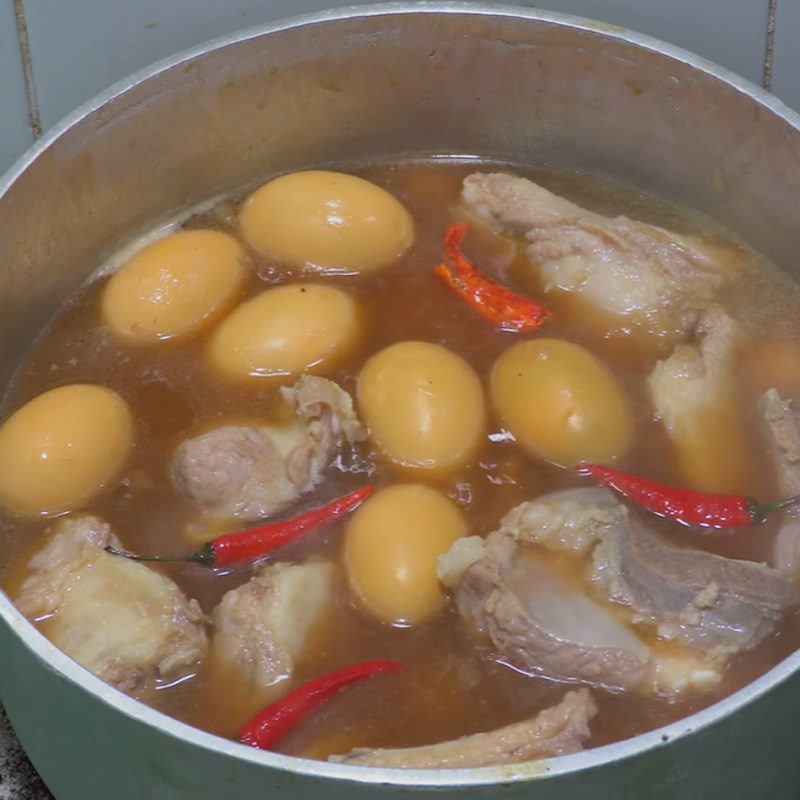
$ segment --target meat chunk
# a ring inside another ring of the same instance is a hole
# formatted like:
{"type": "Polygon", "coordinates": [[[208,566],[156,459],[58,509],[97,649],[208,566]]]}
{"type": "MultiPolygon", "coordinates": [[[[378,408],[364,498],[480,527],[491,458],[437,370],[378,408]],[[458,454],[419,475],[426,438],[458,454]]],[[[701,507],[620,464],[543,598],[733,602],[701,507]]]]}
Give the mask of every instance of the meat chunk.
{"type": "Polygon", "coordinates": [[[720,658],[709,658],[685,648],[675,647],[664,648],[659,642],[654,647],[654,668],[651,681],[652,691],[659,695],[669,697],[689,693],[702,693],[711,690],[721,682],[724,660],[720,658]]]}
{"type": "MultiPolygon", "coordinates": [[[[478,537],[460,538],[439,560],[438,574],[443,583],[455,590],[458,607],[465,620],[478,633],[488,637],[502,658],[523,671],[618,689],[629,689],[669,697],[683,693],[709,690],[721,681],[721,662],[676,643],[646,645],[608,611],[581,592],[565,585],[530,552],[524,552],[525,534],[513,536],[508,528],[505,533],[495,532],[485,540],[478,537]]],[[[556,496],[566,496],[571,507],[587,506],[593,497],[597,500],[597,490],[589,489],[553,493],[548,502],[554,509],[556,496]],[[585,504],[578,496],[578,492],[586,492],[585,504]]],[[[588,542],[602,530],[594,526],[598,516],[582,515],[590,523],[580,538],[588,542]]],[[[561,550],[563,539],[557,536],[549,543],[561,550]]],[[[563,512],[556,511],[555,518],[564,518],[563,512]]]]}
{"type": "Polygon", "coordinates": [[[626,626],[584,594],[563,583],[533,552],[526,551],[511,537],[495,531],[485,540],[483,557],[470,565],[454,587],[457,606],[461,615],[475,631],[488,636],[502,658],[521,671],[616,689],[629,689],[642,685],[648,678],[651,668],[651,652],[626,626]]]}
{"type": "Polygon", "coordinates": [[[782,399],[775,388],[767,391],[759,401],[759,408],[766,422],[770,445],[776,469],[777,482],[782,496],[788,497],[800,494],[800,419],[791,402],[782,399]]]}
{"type": "Polygon", "coordinates": [[[474,173],[463,181],[463,198],[476,214],[503,230],[526,237],[529,242],[527,253],[537,267],[548,291],[555,289],[578,293],[590,303],[660,336],[682,335],[691,327],[694,311],[709,301],[724,279],[726,269],[708,248],[691,238],[621,216],[611,218],[588,211],[526,179],[503,173],[474,173]]]}
{"type": "Polygon", "coordinates": [[[281,394],[296,410],[297,415],[310,429],[313,438],[319,442],[329,439],[336,444],[343,439],[350,443],[364,440],[367,434],[356,414],[352,398],[334,382],[317,376],[305,375],[300,377],[292,387],[281,388],[281,394]]]}
{"type": "Polygon", "coordinates": [[[701,490],[728,493],[748,493],[749,461],[747,451],[747,437],[739,411],[735,378],[735,365],[742,337],[737,323],[720,308],[714,306],[702,314],[696,326],[696,343],[679,343],[668,358],[658,362],[648,380],[649,391],[657,416],[663,423],[676,449],[682,475],[691,486],[701,490]]]}
{"type": "Polygon", "coordinates": [[[281,391],[294,410],[296,423],[282,427],[223,426],[182,442],[175,451],[172,463],[172,473],[175,484],[203,513],[211,516],[251,521],[277,513],[320,483],[324,471],[331,463],[337,450],[345,442],[351,444],[366,438],[366,432],[356,416],[351,397],[334,382],[316,376],[303,376],[292,386],[281,391]]]}
{"type": "Polygon", "coordinates": [[[593,546],[593,579],[611,601],[628,607],[632,623],[654,625],[660,637],[703,652],[713,661],[726,654],[753,647],[773,631],[784,612],[800,601],[800,591],[778,571],[754,562],[727,558],[703,551],[676,546],[653,532],[635,511],[631,511],[606,489],[580,488],[551,493],[512,509],[501,524],[501,531],[510,538],[540,544],[559,551],[578,541],[585,552],[593,546]]]}
{"type": "Polygon", "coordinates": [[[94,516],[63,519],[57,523],[47,544],[29,563],[30,575],[22,585],[16,604],[25,617],[38,624],[54,644],[96,675],[122,691],[136,693],[151,687],[156,679],[167,679],[193,670],[203,659],[208,648],[203,615],[196,601],[187,599],[173,581],[143,564],[112,555],[103,549],[108,545],[121,549],[120,543],[107,524],[94,516]]]}
{"type": "Polygon", "coordinates": [[[595,579],[607,590],[610,599],[629,608],[634,622],[653,624],[661,638],[678,642],[705,652],[714,657],[751,649],[774,631],[784,613],[800,601],[800,591],[781,573],[762,564],[727,558],[711,553],[672,545],[631,516],[627,522],[605,530],[593,554],[595,579]]]}
{"type": "Polygon", "coordinates": [[[343,756],[331,756],[329,760],[361,766],[422,769],[468,768],[516,763],[577,752],[583,750],[583,743],[590,735],[589,723],[598,711],[588,689],[567,692],[559,704],[543,710],[532,718],[489,732],[466,736],[459,739],[427,746],[397,749],[356,749],[343,756]]]}
{"type": "Polygon", "coordinates": [[[268,696],[276,686],[291,678],[297,662],[302,656],[312,633],[319,626],[333,602],[335,568],[330,563],[308,563],[302,564],[278,563],[261,565],[247,583],[226,593],[213,613],[212,657],[216,667],[230,673],[230,679],[247,695],[258,698],[268,696]]]}
{"type": "Polygon", "coordinates": [[[443,585],[453,588],[457,587],[461,581],[464,574],[473,564],[484,558],[486,550],[485,540],[479,536],[471,536],[458,538],[446,552],[439,557],[437,564],[437,576],[443,585]]]}
{"type": "Polygon", "coordinates": [[[546,545],[549,549],[583,552],[593,545],[602,531],[626,519],[626,510],[607,488],[594,487],[562,490],[544,495],[532,501],[520,503],[501,520],[499,531],[522,542],[546,545]]]}
{"type": "MultiPolygon", "coordinates": [[[[767,435],[775,466],[777,480],[781,495],[786,498],[800,495],[800,419],[789,401],[782,400],[776,389],[769,389],[760,400],[759,407],[766,423],[767,435]]],[[[773,546],[772,565],[794,576],[800,575],[800,509],[792,507],[783,512],[783,518],[773,546]]]]}
{"type": "Polygon", "coordinates": [[[287,473],[287,458],[294,448],[303,448],[305,441],[304,431],[298,426],[289,427],[280,438],[275,430],[238,426],[224,426],[182,442],[175,451],[172,464],[174,483],[203,513],[221,517],[254,520],[276,513],[290,504],[300,495],[304,485],[297,486],[292,483],[287,473]]]}

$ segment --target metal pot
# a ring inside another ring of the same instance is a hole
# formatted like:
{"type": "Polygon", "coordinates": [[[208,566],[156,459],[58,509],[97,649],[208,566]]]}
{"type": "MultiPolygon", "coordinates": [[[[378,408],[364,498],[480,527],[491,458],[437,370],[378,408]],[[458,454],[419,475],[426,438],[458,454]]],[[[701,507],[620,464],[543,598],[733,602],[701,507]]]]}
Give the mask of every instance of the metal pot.
{"type": "MultiPolygon", "coordinates": [[[[44,322],[121,241],[191,204],[273,172],[387,154],[466,154],[603,174],[703,210],[782,266],[795,271],[799,231],[796,201],[800,196],[800,118],[763,91],[693,55],[625,30],[540,11],[464,4],[407,3],[330,12],[247,31],[170,58],[118,85],[76,111],[22,158],[0,184],[0,382],[6,379],[44,322]]],[[[690,718],[624,742],[557,759],[508,767],[436,772],[366,769],[262,753],[185,726],[113,690],[54,648],[0,595],[0,695],[30,757],[59,800],[193,800],[295,798],[516,798],[579,800],[583,798],[797,798],[800,794],[800,761],[792,735],[800,718],[800,654],[795,654],[744,689],[690,718]]]]}

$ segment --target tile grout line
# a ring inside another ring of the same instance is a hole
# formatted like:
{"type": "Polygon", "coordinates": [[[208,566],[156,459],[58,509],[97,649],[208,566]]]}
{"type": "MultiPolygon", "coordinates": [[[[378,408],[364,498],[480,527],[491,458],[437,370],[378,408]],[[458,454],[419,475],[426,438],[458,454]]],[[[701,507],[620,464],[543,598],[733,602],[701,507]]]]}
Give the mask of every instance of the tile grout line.
{"type": "Polygon", "coordinates": [[[774,54],[775,36],[777,10],[778,0],[769,0],[766,35],[766,44],[764,56],[764,63],[762,81],[763,88],[770,92],[772,88],[772,78],[774,54]]]}
{"type": "Polygon", "coordinates": [[[22,64],[28,110],[29,124],[35,138],[38,139],[42,133],[41,119],[33,73],[29,40],[23,0],[13,0],[19,48],[22,64]]]}

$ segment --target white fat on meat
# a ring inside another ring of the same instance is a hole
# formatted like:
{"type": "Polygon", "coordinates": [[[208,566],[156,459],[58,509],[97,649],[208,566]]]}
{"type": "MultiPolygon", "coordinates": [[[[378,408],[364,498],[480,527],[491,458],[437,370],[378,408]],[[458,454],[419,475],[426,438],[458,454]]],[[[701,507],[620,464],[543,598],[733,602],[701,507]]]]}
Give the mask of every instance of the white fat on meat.
{"type": "Polygon", "coordinates": [[[452,589],[458,586],[465,572],[476,562],[483,558],[485,554],[485,540],[479,536],[471,536],[458,538],[449,549],[439,557],[437,564],[437,576],[443,585],[452,589]]]}
{"type": "Polygon", "coordinates": [[[702,313],[696,325],[694,343],[678,343],[669,357],[657,363],[647,382],[656,415],[664,426],[675,449],[681,473],[686,483],[699,490],[726,493],[747,493],[750,462],[747,451],[748,441],[739,409],[735,373],[736,362],[744,337],[737,323],[719,307],[711,307],[702,313]]]}
{"type": "Polygon", "coordinates": [[[671,697],[688,693],[703,693],[712,690],[721,683],[724,664],[721,659],[704,657],[688,648],[672,647],[666,652],[659,648],[654,649],[654,667],[650,681],[650,686],[653,693],[662,696],[671,697]]]}
{"type": "Polygon", "coordinates": [[[184,441],[177,447],[172,460],[172,473],[175,484],[204,514],[219,518],[253,521],[279,512],[319,484],[339,449],[346,443],[351,445],[366,438],[366,431],[357,418],[351,396],[334,382],[317,376],[301,376],[293,386],[281,390],[283,396],[293,409],[296,422],[285,426],[223,426],[184,441]]]}
{"type": "Polygon", "coordinates": [[[360,766],[413,769],[456,769],[520,763],[536,759],[560,756],[581,751],[585,740],[590,736],[589,723],[598,710],[588,690],[580,689],[566,693],[559,704],[545,709],[529,719],[488,732],[474,734],[450,741],[424,746],[394,749],[378,749],[358,748],[345,755],[331,756],[328,760],[360,766]]]}
{"type": "Polygon", "coordinates": [[[29,561],[30,575],[22,585],[15,604],[26,617],[39,625],[51,641],[68,655],[107,682],[123,691],[134,694],[153,687],[156,680],[174,678],[194,671],[206,655],[207,643],[203,613],[195,600],[188,600],[173,581],[148,566],[106,552],[105,546],[121,549],[120,542],[106,523],[91,515],[57,521],[46,546],[29,561]]]}
{"type": "Polygon", "coordinates": [[[299,564],[281,562],[257,566],[255,575],[246,583],[226,593],[213,612],[213,628],[211,654],[214,667],[225,672],[243,695],[254,698],[265,698],[281,692],[293,676],[296,665],[303,657],[311,637],[325,619],[334,602],[335,566],[324,562],[310,562],[299,564]]]}
{"type": "Polygon", "coordinates": [[[524,236],[530,242],[526,253],[537,268],[547,291],[555,289],[578,294],[592,304],[658,336],[684,335],[691,325],[695,311],[708,302],[725,279],[728,268],[712,250],[693,237],[679,235],[659,227],[620,216],[612,218],[588,211],[527,179],[504,173],[475,173],[464,179],[462,195],[467,206],[479,216],[502,231],[524,236]]]}
{"type": "Polygon", "coordinates": [[[622,521],[626,512],[616,498],[607,488],[595,487],[560,490],[520,504],[514,508],[501,520],[499,530],[521,542],[544,545],[550,549],[579,553],[585,551],[593,545],[602,531],[622,521]]]}
{"type": "MultiPolygon", "coordinates": [[[[777,482],[782,499],[800,495],[800,417],[790,401],[782,399],[775,388],[767,391],[759,401],[759,409],[765,421],[766,432],[775,468],[777,482]]],[[[771,562],[773,566],[795,577],[800,576],[800,508],[791,507],[783,511],[779,529],[774,542],[771,562]]]]}

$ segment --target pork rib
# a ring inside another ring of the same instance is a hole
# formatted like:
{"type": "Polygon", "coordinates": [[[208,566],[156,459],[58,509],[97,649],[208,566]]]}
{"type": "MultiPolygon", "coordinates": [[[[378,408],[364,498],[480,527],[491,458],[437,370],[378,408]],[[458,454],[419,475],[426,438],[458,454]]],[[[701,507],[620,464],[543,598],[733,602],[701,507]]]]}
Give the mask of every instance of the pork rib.
{"type": "MultiPolygon", "coordinates": [[[[759,408],[764,418],[769,442],[775,466],[778,485],[782,496],[786,498],[800,494],[800,420],[790,401],[783,400],[774,388],[767,391],[759,401],[759,408]]],[[[773,546],[772,565],[796,577],[800,571],[800,509],[790,508],[783,512],[783,518],[773,546]]]]}
{"type": "Polygon", "coordinates": [[[637,687],[645,681],[651,668],[651,652],[622,622],[582,593],[566,585],[532,553],[524,551],[514,539],[500,532],[494,532],[485,539],[483,556],[464,571],[454,588],[458,611],[474,630],[487,636],[503,659],[521,671],[621,690],[637,687]]]}
{"type": "Polygon", "coordinates": [[[665,640],[676,641],[705,652],[712,657],[751,649],[774,631],[786,610],[800,602],[800,593],[794,584],[777,571],[759,563],[728,558],[703,551],[675,546],[667,542],[636,519],[629,518],[628,522],[603,532],[593,554],[595,579],[606,589],[611,600],[629,608],[633,622],[655,624],[658,635],[665,640]]]}
{"type": "Polygon", "coordinates": [[[358,748],[343,756],[331,756],[329,760],[361,766],[415,769],[446,769],[469,768],[516,763],[577,752],[583,750],[583,743],[590,735],[589,723],[598,711],[588,689],[566,692],[559,704],[543,710],[531,718],[490,732],[475,734],[458,739],[426,746],[396,749],[374,749],[358,748]]]}
{"type": "Polygon", "coordinates": [[[735,380],[735,364],[743,337],[738,324],[719,307],[711,307],[702,313],[696,325],[694,343],[678,343],[669,357],[658,362],[648,379],[648,385],[654,408],[675,447],[682,476],[689,485],[699,490],[727,493],[747,493],[750,462],[747,450],[747,439],[740,413],[735,380]]]}
{"type": "Polygon", "coordinates": [[[800,602],[800,592],[783,574],[760,563],[723,557],[708,552],[676,546],[652,531],[641,517],[607,490],[590,487],[554,492],[515,507],[503,519],[500,529],[509,538],[545,546],[551,549],[586,552],[592,548],[593,578],[610,600],[628,608],[632,623],[653,625],[662,639],[675,641],[708,654],[711,658],[754,647],[773,631],[785,611],[800,602]]]}
{"type": "Polygon", "coordinates": [[[506,173],[474,173],[464,180],[462,193],[465,201],[476,214],[502,230],[525,236],[530,243],[527,252],[549,290],[556,289],[578,293],[594,305],[639,325],[651,333],[661,336],[684,335],[691,326],[694,312],[708,302],[725,277],[725,267],[700,241],[622,216],[611,218],[588,211],[529,180],[506,173]]]}
{"type": "Polygon", "coordinates": [[[599,487],[560,490],[541,496],[532,501],[523,502],[514,508],[501,520],[499,531],[522,542],[543,545],[551,549],[575,552],[583,552],[593,546],[603,531],[626,520],[626,511],[609,489],[599,487]]]}
{"type": "Polygon", "coordinates": [[[251,521],[277,513],[318,484],[338,449],[346,442],[351,444],[366,438],[366,432],[356,416],[351,397],[333,381],[314,376],[301,376],[293,386],[282,390],[283,396],[293,407],[296,419],[294,424],[282,427],[223,426],[182,442],[176,449],[172,462],[173,479],[177,487],[205,514],[216,517],[251,521]]]}
{"type": "Polygon", "coordinates": [[[105,522],[91,515],[57,521],[47,545],[28,562],[31,574],[23,583],[15,604],[27,618],[39,624],[53,643],[96,675],[122,691],[135,694],[154,685],[156,679],[167,679],[195,669],[206,655],[207,645],[204,616],[196,600],[188,600],[172,580],[145,565],[105,552],[106,545],[122,549],[119,541],[105,522]]]}
{"type": "Polygon", "coordinates": [[[231,680],[255,697],[266,697],[281,683],[280,690],[292,676],[297,662],[307,648],[309,637],[324,618],[333,601],[335,569],[332,565],[324,562],[300,564],[280,562],[258,566],[255,575],[246,583],[226,593],[214,611],[211,655],[216,666],[227,671],[231,680]]]}

